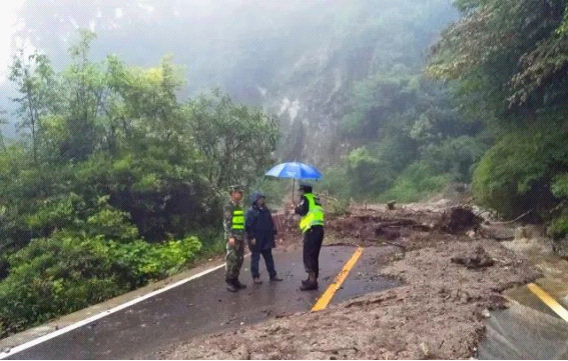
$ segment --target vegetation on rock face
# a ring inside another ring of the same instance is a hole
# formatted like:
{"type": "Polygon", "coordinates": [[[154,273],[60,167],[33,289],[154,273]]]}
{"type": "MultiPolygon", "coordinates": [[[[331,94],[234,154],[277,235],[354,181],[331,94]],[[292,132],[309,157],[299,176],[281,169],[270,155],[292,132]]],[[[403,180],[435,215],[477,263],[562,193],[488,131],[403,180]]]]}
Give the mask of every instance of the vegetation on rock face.
{"type": "Polygon", "coordinates": [[[452,82],[457,88],[456,94],[466,116],[481,116],[488,128],[492,130],[497,141],[483,157],[474,173],[473,184],[478,201],[497,210],[506,217],[514,217],[532,209],[532,218],[549,221],[552,235],[559,240],[567,234],[566,217],[568,194],[566,190],[566,171],[568,164],[568,151],[566,140],[568,133],[567,83],[566,71],[568,67],[568,1],[510,0],[460,0],[455,2],[463,13],[463,18],[444,31],[442,38],[433,49],[433,58],[427,70],[432,76],[452,82]]]}

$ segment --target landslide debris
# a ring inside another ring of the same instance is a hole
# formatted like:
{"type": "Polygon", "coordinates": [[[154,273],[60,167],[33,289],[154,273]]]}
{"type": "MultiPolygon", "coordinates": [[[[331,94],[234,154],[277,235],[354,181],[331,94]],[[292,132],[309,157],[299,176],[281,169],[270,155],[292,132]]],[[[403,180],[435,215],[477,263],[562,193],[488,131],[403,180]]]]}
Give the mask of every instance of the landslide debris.
{"type": "Polygon", "coordinates": [[[488,310],[508,306],[501,292],[508,288],[533,281],[540,274],[525,260],[493,239],[483,238],[483,233],[470,233],[479,225],[478,220],[464,209],[415,206],[390,210],[384,207],[358,207],[351,209],[349,215],[338,217],[328,222],[326,237],[332,237],[345,243],[379,246],[385,241],[400,244],[405,250],[403,258],[392,261],[382,260],[375,270],[378,275],[399,278],[404,284],[397,288],[367,295],[331,306],[326,310],[314,313],[307,312],[277,319],[222,334],[205,336],[175,346],[155,357],[170,359],[434,359],[467,359],[475,356],[476,346],[485,333],[483,320],[488,316],[488,310]]]}

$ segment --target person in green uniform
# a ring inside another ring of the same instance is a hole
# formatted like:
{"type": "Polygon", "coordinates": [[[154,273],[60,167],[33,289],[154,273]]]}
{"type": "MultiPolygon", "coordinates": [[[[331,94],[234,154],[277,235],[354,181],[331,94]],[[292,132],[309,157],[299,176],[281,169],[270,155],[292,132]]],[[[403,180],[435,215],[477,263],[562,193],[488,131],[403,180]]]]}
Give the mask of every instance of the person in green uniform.
{"type": "Polygon", "coordinates": [[[224,229],[226,242],[226,277],[227,289],[232,292],[236,292],[247,287],[239,281],[239,274],[244,260],[245,224],[245,217],[243,208],[241,202],[243,195],[243,191],[241,186],[231,186],[229,190],[230,196],[230,201],[224,206],[224,229]]]}

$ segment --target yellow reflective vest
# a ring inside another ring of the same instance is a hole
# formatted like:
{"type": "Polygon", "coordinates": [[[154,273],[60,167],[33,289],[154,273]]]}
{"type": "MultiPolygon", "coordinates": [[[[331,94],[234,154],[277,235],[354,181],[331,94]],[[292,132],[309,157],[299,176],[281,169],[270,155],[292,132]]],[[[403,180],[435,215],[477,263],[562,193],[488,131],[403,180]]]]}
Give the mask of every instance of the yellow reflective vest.
{"type": "Polygon", "coordinates": [[[308,201],[308,212],[300,221],[299,226],[303,233],[308,231],[312,226],[319,225],[324,225],[324,212],[321,206],[316,204],[314,195],[310,193],[304,195],[308,201]]]}
{"type": "Polygon", "coordinates": [[[237,207],[233,210],[232,223],[232,230],[244,230],[245,228],[245,221],[244,212],[241,207],[237,207]]]}

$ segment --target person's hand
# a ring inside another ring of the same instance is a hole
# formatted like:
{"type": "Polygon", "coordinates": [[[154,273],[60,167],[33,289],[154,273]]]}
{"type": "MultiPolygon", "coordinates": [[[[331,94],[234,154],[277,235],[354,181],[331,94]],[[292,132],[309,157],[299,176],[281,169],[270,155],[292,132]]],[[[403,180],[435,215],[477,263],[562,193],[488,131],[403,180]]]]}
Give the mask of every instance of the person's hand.
{"type": "Polygon", "coordinates": [[[229,246],[234,247],[235,245],[235,238],[231,237],[232,238],[229,238],[228,242],[229,246]]]}
{"type": "Polygon", "coordinates": [[[254,238],[252,239],[251,240],[251,245],[254,246],[256,245],[256,239],[254,238]]]}

